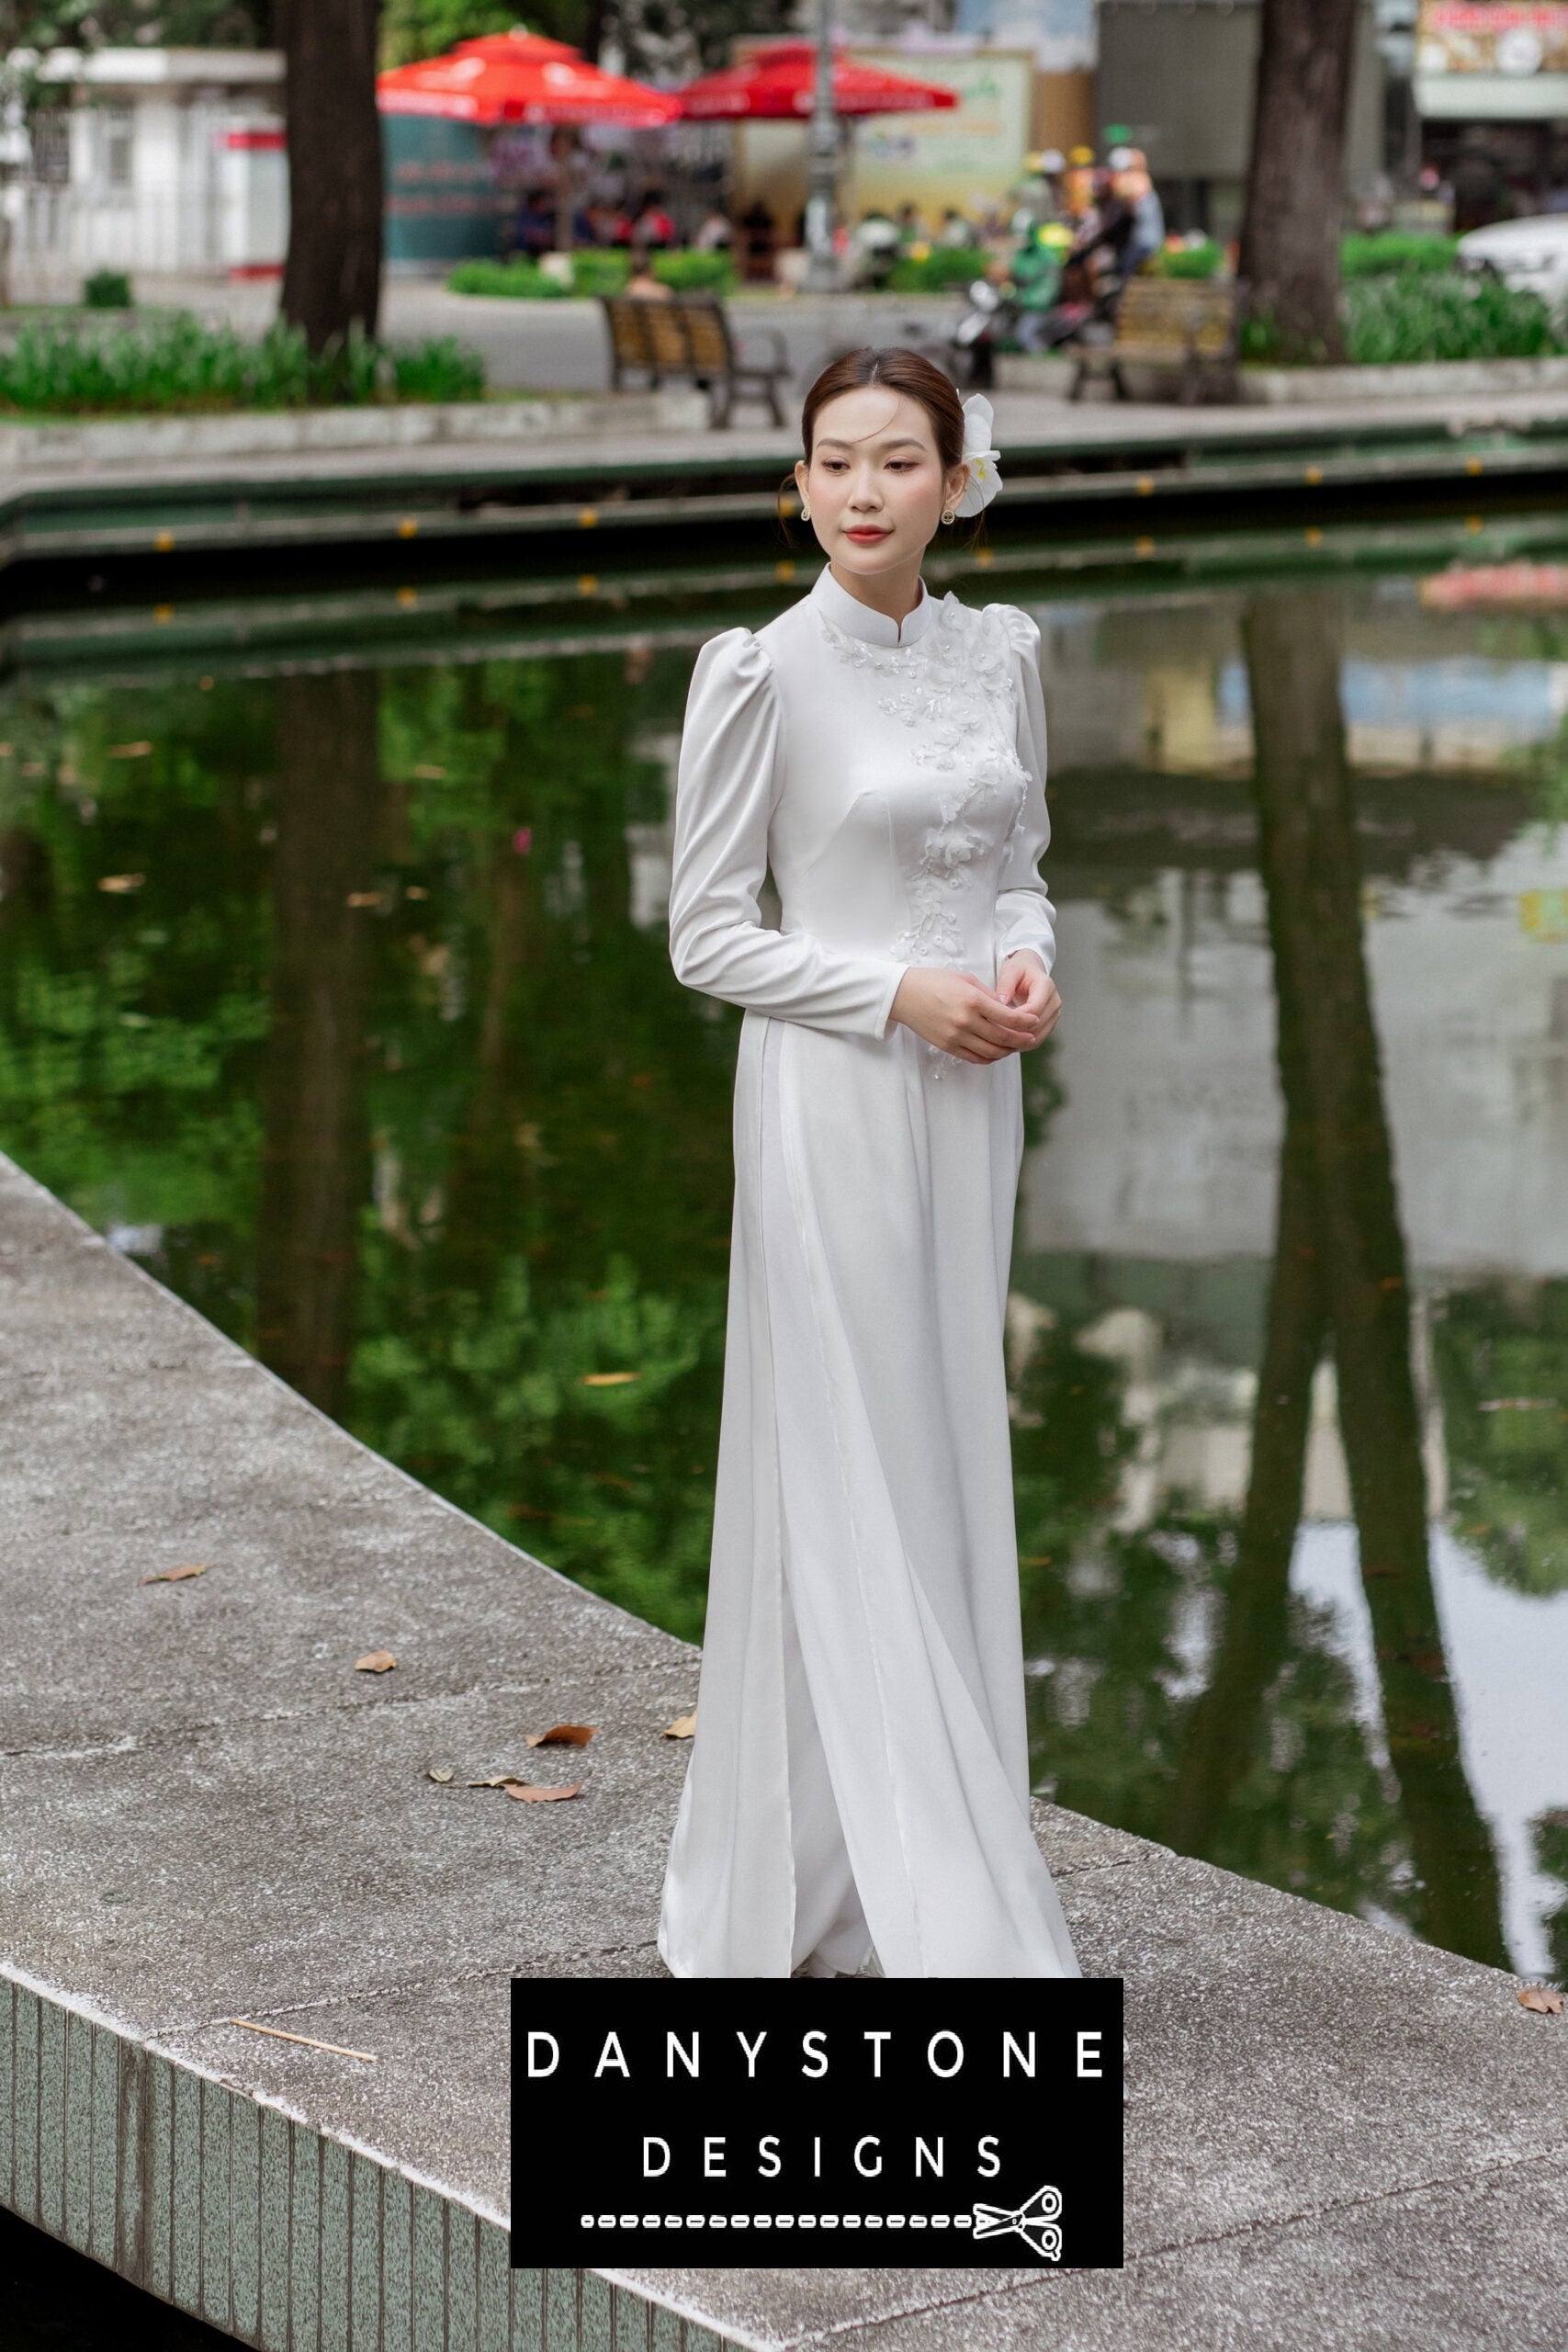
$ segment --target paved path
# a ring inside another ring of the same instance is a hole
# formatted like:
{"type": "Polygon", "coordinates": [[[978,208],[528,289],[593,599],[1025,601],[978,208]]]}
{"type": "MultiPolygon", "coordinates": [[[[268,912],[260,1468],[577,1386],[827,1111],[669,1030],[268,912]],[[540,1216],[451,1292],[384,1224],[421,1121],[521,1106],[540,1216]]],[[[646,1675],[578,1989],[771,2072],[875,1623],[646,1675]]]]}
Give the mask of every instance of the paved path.
{"type": "MultiPolygon", "coordinates": [[[[390,341],[453,334],[485,356],[491,383],[500,389],[603,390],[610,384],[608,346],[602,311],[593,300],[525,300],[454,296],[437,280],[391,277],[385,283],[380,332],[390,341]]],[[[958,296],[782,298],[766,290],[728,298],[732,319],[740,332],[772,328],[782,334],[800,392],[833,353],[863,342],[920,344],[945,337],[964,306],[958,296]]],[[[273,283],[148,277],[137,278],[138,296],[142,304],[177,304],[209,319],[229,319],[248,333],[260,333],[276,312],[277,288],[273,283]]]]}
{"type": "Polygon", "coordinates": [[[506,1999],[510,1974],[655,1975],[656,1895],[685,1752],[659,1735],[694,1693],[696,1655],[520,1554],[356,1444],[0,1159],[0,1537],[6,1571],[0,1702],[0,2203],[267,2352],[619,2352],[824,2346],[840,2352],[1213,2352],[1225,2346],[1283,2352],[1562,2352],[1568,2292],[1568,2021],[1527,2015],[1511,1979],[1052,1808],[1038,1826],[1088,1972],[1125,1977],[1134,2095],[1127,2111],[1127,2267],[1121,2272],[669,2269],[612,2277],[507,2267],[506,1999]],[[524,1732],[563,1717],[599,1724],[585,1798],[526,1808],[463,1782],[518,1767],[524,1732]],[[246,2032],[236,2016],[375,2053],[374,2064],[246,2032]],[[380,1678],[355,1672],[355,1658],[385,1645],[400,1662],[380,1678]],[[200,1578],[141,1586],[141,1577],[197,1562],[200,1578]]]}

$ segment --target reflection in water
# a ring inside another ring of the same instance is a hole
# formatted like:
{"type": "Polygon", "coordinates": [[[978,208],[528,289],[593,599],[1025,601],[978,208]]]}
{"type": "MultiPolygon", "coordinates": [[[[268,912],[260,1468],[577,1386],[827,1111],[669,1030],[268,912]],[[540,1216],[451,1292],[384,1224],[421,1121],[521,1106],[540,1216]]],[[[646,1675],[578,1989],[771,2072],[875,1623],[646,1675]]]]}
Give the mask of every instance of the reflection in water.
{"type": "MultiPolygon", "coordinates": [[[[1305,1366],[1325,1312],[1332,1338],[1340,1415],[1389,1749],[1420,1888],[1418,1925],[1430,1940],[1506,1965],[1495,1859],[1461,1766],[1458,1728],[1429,1566],[1421,1430],[1412,1374],[1409,1290],[1361,936],[1361,877],[1338,692],[1339,634],[1333,600],[1320,592],[1256,596],[1243,620],[1254,719],[1260,853],[1278,985],[1280,1076],[1288,1113],[1272,1306],[1280,1316],[1294,1361],[1278,1369],[1299,1383],[1300,1404],[1284,1407],[1285,1389],[1260,1394],[1260,1412],[1290,1413],[1292,1433],[1305,1431],[1305,1366]],[[1281,1263],[1293,1249],[1311,1275],[1296,1281],[1281,1263]]],[[[1292,1464],[1299,1495],[1300,1437],[1292,1464]]],[[[1280,1545],[1269,1555],[1278,1582],[1280,1545]]]]}
{"type": "MultiPolygon", "coordinates": [[[[1324,1901],[1485,1954],[1498,1951],[1496,1864],[1460,1770],[1461,1748],[1504,1871],[1509,1949],[1524,1965],[1568,1957],[1568,847],[1531,826],[1532,795],[1559,792],[1568,707],[1568,634],[1421,605],[1410,582],[1381,579],[1319,603],[1186,586],[1075,603],[1010,582],[1043,622],[1053,733],[1053,852],[1069,1017],[1025,1071],[1028,1153],[1007,1334],[1038,1777],[1068,1804],[1324,1901]]],[[[694,642],[737,614],[688,604],[650,640],[589,639],[547,657],[443,642],[436,660],[315,676],[192,675],[0,688],[0,1143],[197,1305],[440,1492],[597,1590],[688,1635],[701,1632],[719,1397],[736,1018],[675,985],[665,942],[673,759],[694,642]]]]}
{"type": "Polygon", "coordinates": [[[276,686],[277,761],[269,1026],[264,1086],[265,1136],[256,1238],[256,1346],[262,1361],[324,1411],[341,1418],[347,1399],[358,1264],[358,1227],[368,1166],[365,1107],[365,1026],[370,976],[368,926],[375,896],[370,888],[381,791],[378,761],[377,673],[371,671],[284,676],[276,686]]]}

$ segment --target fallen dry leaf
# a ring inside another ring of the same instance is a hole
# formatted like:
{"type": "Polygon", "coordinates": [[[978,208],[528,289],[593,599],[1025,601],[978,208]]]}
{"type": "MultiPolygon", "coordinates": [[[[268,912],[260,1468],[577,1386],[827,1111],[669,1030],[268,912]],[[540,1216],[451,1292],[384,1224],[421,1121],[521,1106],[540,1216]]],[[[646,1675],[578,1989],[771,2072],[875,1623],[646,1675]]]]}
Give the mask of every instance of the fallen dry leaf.
{"type": "Polygon", "coordinates": [[[604,1373],[595,1373],[582,1375],[582,1385],[620,1385],[635,1381],[641,1376],[637,1371],[616,1371],[604,1373]]]}
{"type": "Polygon", "coordinates": [[[398,1663],[395,1656],[387,1650],[377,1650],[361,1657],[355,1660],[355,1670],[382,1673],[394,1668],[398,1663]]]}
{"type": "Polygon", "coordinates": [[[292,2041],[305,2046],[372,2063],[378,2063],[377,2054],[273,2028],[241,2018],[231,2018],[230,2023],[249,2030],[292,2041]]]}
{"type": "Polygon", "coordinates": [[[379,907],[382,902],[380,892],[373,891],[355,891],[347,895],[344,903],[349,909],[359,909],[379,907]]]}
{"type": "Polygon", "coordinates": [[[139,873],[100,876],[97,886],[100,891],[114,894],[125,894],[135,891],[143,886],[146,877],[139,873]]]}
{"type": "Polygon", "coordinates": [[[153,1573],[137,1579],[139,1586],[160,1582],[174,1582],[197,1577],[208,1571],[208,1564],[180,1566],[169,1570],[153,1573]]]}
{"type": "Polygon", "coordinates": [[[595,1726],[561,1723],[541,1733],[525,1735],[525,1743],[531,1747],[547,1744],[583,1746],[593,1736],[595,1726]]]}
{"type": "Polygon", "coordinates": [[[432,763],[417,763],[412,770],[413,775],[418,778],[431,780],[444,780],[446,774],[446,767],[432,763]]]}
{"type": "Polygon", "coordinates": [[[150,754],[153,747],[150,741],[145,740],[107,747],[106,756],[112,759],[135,759],[150,754]]]}
{"type": "Polygon", "coordinates": [[[429,1768],[427,1776],[432,1781],[443,1784],[450,1783],[454,1777],[454,1770],[448,1768],[429,1768]]]}
{"type": "Polygon", "coordinates": [[[584,1783],[581,1782],[563,1786],[549,1786],[532,1784],[515,1779],[503,1781],[502,1785],[509,1797],[526,1802],[543,1802],[573,1798],[581,1793],[584,1783]]]}
{"type": "Polygon", "coordinates": [[[677,1716],[660,1736],[667,1738],[683,1739],[694,1736],[696,1725],[696,1713],[694,1709],[690,1713],[677,1716]]]}
{"type": "Polygon", "coordinates": [[[1528,1984],[1519,1991],[1517,1996],[1520,2005],[1532,2013],[1557,2015],[1563,2014],[1564,2002],[1562,1994],[1553,1988],[1528,1984]]]}

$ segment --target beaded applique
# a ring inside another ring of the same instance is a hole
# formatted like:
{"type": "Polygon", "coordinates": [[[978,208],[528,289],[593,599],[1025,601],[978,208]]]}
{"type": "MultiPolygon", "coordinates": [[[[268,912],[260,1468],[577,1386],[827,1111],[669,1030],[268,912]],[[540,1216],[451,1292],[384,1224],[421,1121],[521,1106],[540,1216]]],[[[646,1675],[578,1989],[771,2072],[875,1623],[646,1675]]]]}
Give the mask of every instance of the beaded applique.
{"type": "MultiPolygon", "coordinates": [[[[994,790],[1014,789],[1015,802],[1006,837],[1004,860],[1023,823],[1031,778],[1014,745],[1019,705],[1010,639],[1002,627],[977,622],[969,631],[955,625],[965,608],[946,601],[924,635],[908,646],[878,648],[848,634],[823,614],[822,625],[833,652],[850,667],[874,672],[895,682],[893,690],[877,697],[879,708],[917,735],[909,752],[916,764],[953,775],[954,781],[938,798],[936,821],[927,828],[914,869],[906,878],[912,918],[888,947],[897,961],[962,967],[962,937],[951,899],[968,864],[987,852],[991,837],[968,820],[974,802],[994,790]]],[[[919,1057],[931,1078],[967,1063],[919,1037],[919,1057]]]]}

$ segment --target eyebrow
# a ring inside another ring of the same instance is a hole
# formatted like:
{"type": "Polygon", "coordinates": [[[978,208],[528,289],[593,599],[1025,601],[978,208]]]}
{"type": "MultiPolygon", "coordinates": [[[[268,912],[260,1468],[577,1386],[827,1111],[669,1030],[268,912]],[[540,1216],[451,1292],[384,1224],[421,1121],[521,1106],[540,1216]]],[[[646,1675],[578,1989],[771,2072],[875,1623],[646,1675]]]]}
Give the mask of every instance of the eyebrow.
{"type": "MultiPolygon", "coordinates": [[[[872,446],[884,448],[908,446],[917,447],[924,447],[919,436],[912,435],[891,435],[872,446]]],[[[862,445],[858,442],[848,441],[839,437],[823,435],[815,446],[818,447],[852,448],[862,445]]]]}

